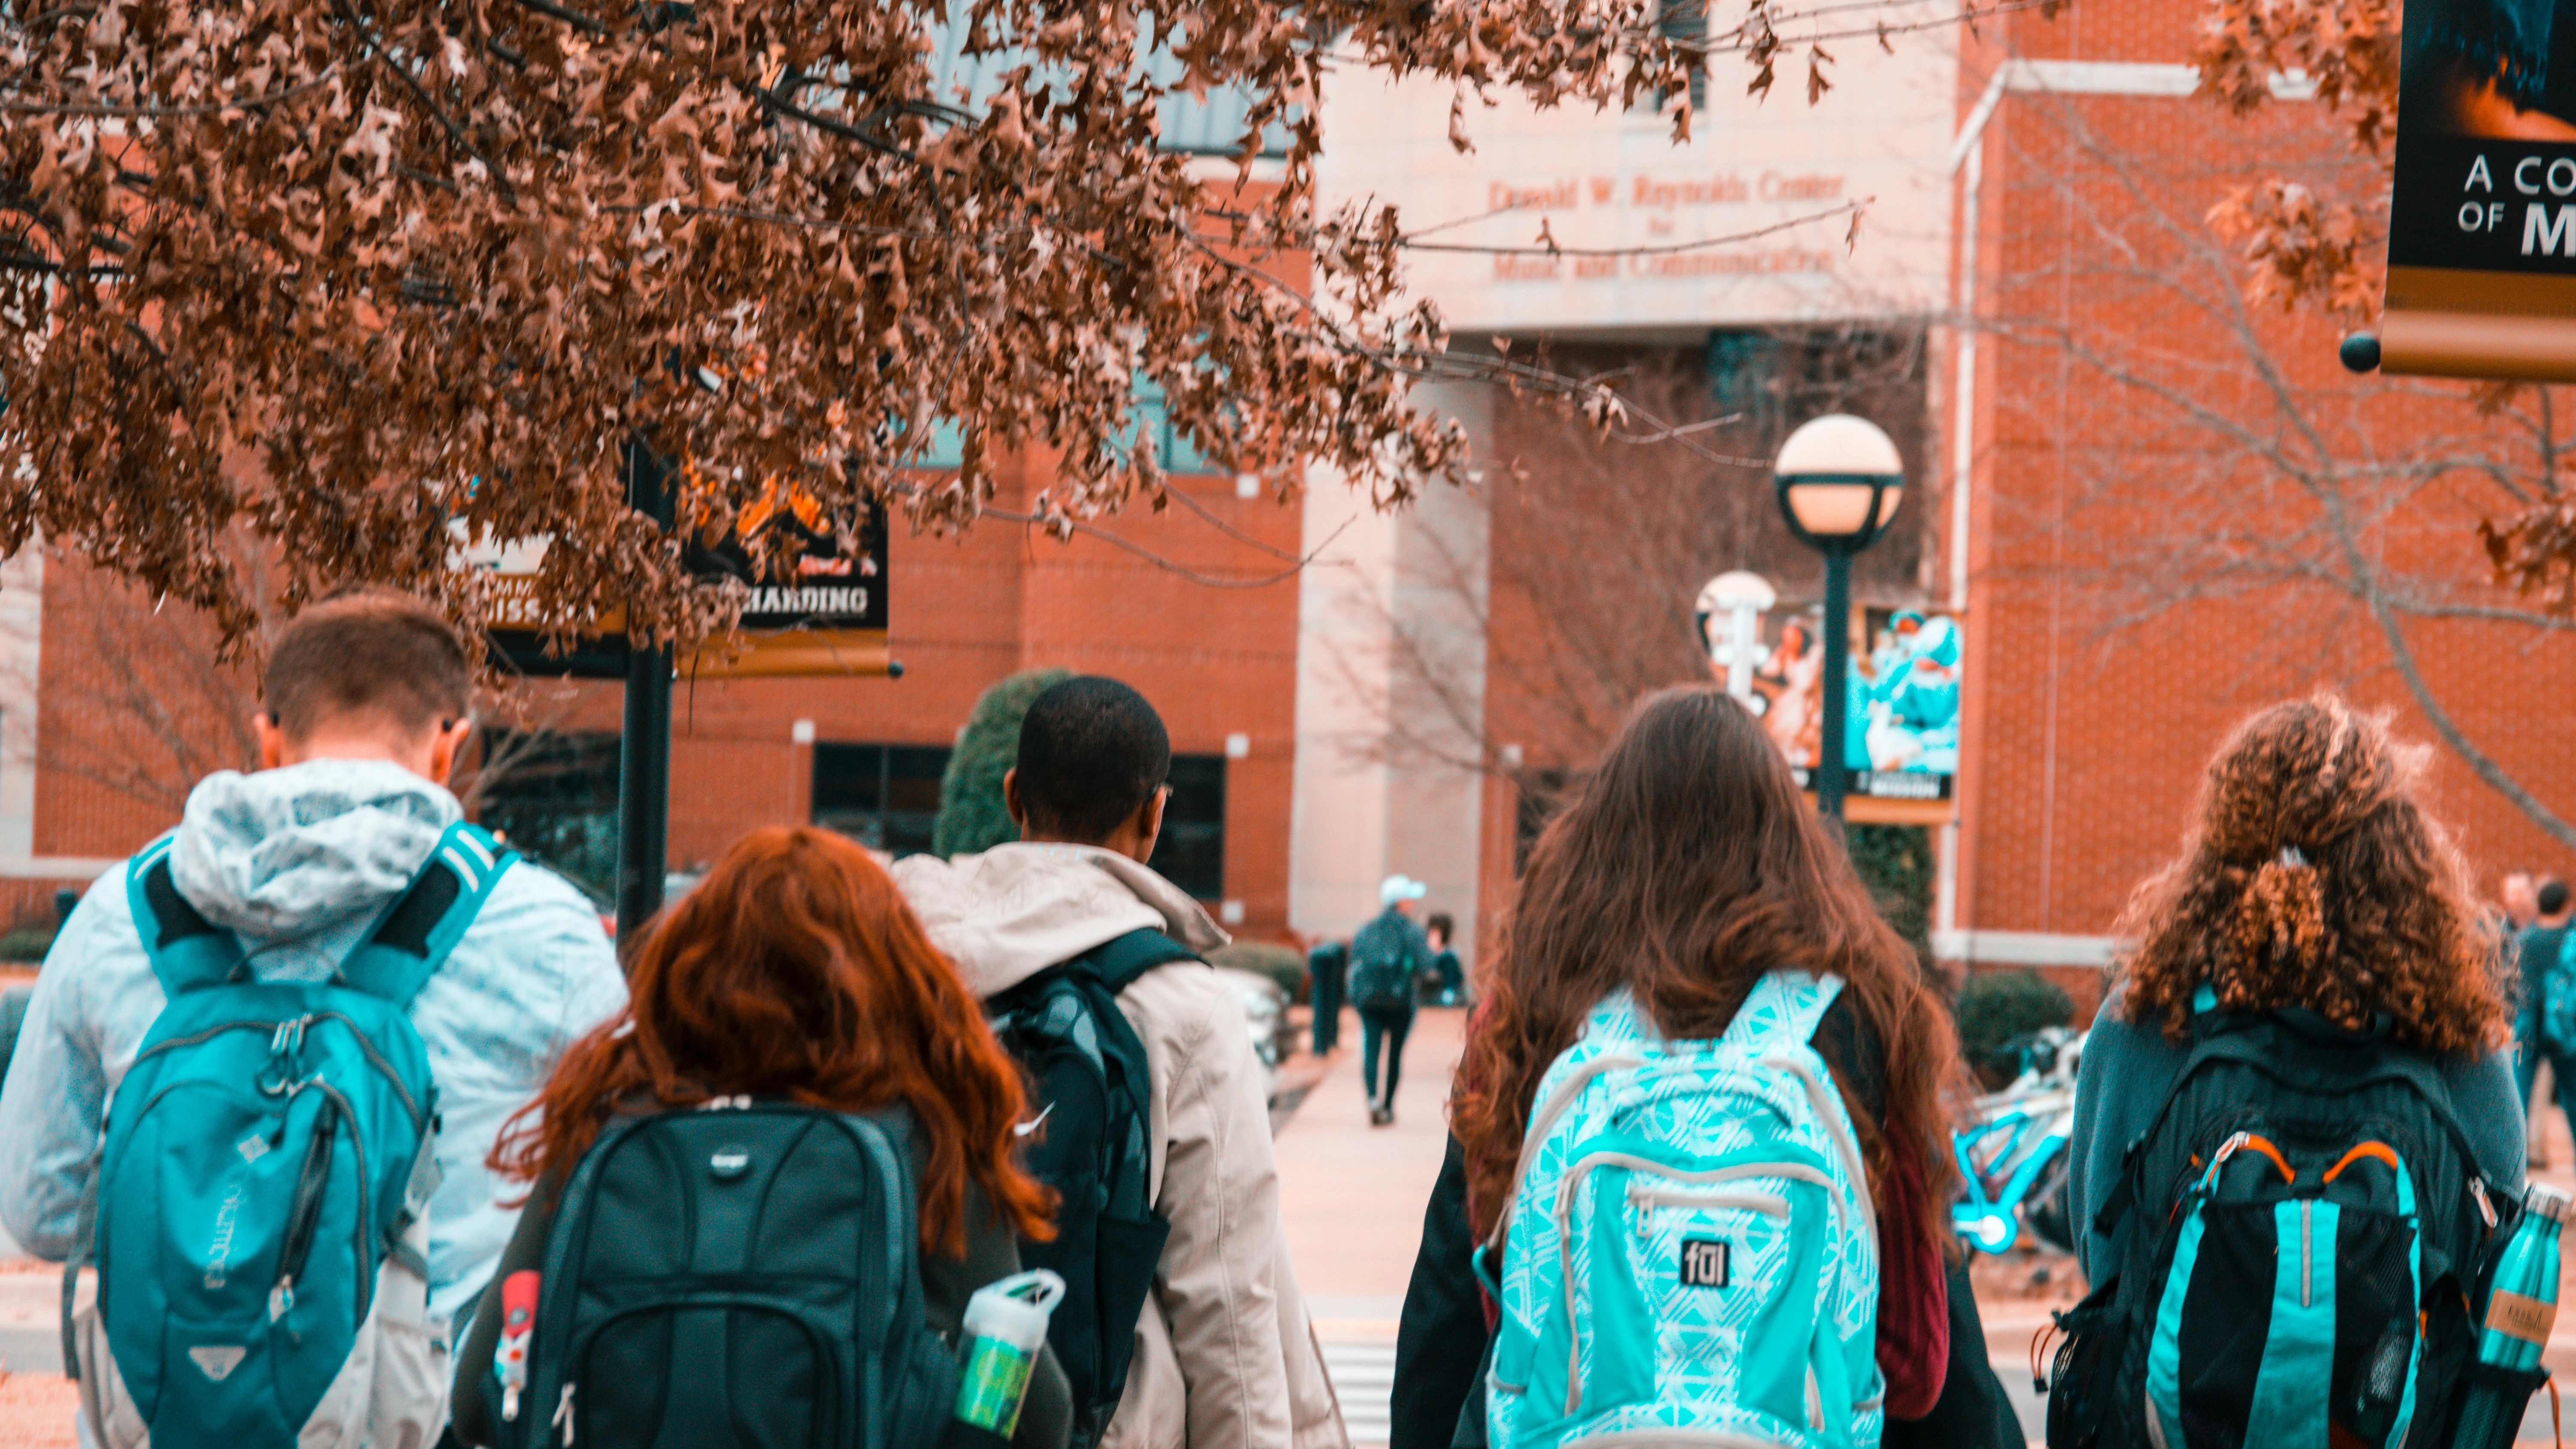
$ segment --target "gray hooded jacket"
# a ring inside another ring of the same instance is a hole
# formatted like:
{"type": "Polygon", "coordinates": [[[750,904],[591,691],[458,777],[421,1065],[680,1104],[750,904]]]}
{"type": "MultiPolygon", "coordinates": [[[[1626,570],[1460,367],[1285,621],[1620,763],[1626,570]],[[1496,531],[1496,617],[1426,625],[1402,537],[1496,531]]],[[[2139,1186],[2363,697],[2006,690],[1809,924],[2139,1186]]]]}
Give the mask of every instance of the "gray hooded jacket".
{"type": "MultiPolygon", "coordinates": [[[[518,1211],[501,1200],[518,1195],[483,1164],[504,1118],[533,1097],[567,1044],[624,1005],[624,979],[594,907],[562,878],[524,860],[504,872],[469,931],[409,1008],[437,1083],[442,1126],[434,1154],[444,1177],[429,1209],[431,1314],[453,1318],[472,1304],[509,1239],[518,1211]]],[[[237,933],[260,980],[325,980],[389,902],[409,886],[438,837],[463,811],[450,792],[388,761],[318,760],[254,774],[216,773],[191,793],[171,856],[175,887],[209,922],[237,933]]],[[[95,881],[55,941],[42,970],[0,1098],[0,1221],[31,1253],[57,1261],[69,1256],[108,1105],[165,998],[138,938],[122,867],[95,881]]]]}

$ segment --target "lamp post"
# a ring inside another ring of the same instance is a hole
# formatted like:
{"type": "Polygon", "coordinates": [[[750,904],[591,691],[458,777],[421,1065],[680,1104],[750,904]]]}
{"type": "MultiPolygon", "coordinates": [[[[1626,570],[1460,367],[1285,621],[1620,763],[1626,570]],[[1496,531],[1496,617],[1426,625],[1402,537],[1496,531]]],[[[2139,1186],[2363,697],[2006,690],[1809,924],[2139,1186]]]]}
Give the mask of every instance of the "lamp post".
{"type": "Polygon", "coordinates": [[[1876,540],[1897,511],[1903,491],[1903,464],[1894,443],[1883,430],[1862,418],[1834,413],[1803,424],[1783,444],[1775,462],[1775,487],[1783,516],[1793,535],[1822,554],[1825,562],[1824,639],[1820,741],[1813,777],[1821,814],[1840,825],[1846,781],[1850,559],[1876,540]]]}

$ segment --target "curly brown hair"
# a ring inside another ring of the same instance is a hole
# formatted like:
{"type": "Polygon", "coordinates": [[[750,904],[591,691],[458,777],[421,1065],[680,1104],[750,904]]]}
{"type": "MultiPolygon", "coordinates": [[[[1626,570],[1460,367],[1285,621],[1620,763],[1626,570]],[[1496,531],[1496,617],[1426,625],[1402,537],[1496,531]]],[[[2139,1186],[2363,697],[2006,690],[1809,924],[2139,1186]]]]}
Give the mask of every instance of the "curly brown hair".
{"type": "Polygon", "coordinates": [[[2193,994],[2206,982],[2224,1009],[2249,1012],[2301,1006],[2348,1030],[2363,1030],[2384,1013],[2399,1044],[2444,1054],[2494,1049],[2504,1042],[2507,1016],[2490,928],[2474,905],[2466,864],[2443,826],[2426,813],[2417,795],[2426,751],[2394,741],[2383,716],[2357,713],[2334,695],[2268,707],[2239,726],[2212,759],[2181,858],[2138,888],[2120,922],[2119,937],[2135,943],[2118,990],[2122,1017],[2134,1023],[2156,1022],[2177,1043],[2187,1036],[2193,994]]]}

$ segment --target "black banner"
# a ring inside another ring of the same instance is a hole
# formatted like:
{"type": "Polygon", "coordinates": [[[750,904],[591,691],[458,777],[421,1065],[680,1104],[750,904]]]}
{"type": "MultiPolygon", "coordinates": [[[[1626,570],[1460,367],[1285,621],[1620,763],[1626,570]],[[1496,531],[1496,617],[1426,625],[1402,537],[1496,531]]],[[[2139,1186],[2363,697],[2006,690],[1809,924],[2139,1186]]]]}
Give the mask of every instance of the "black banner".
{"type": "Polygon", "coordinates": [[[2403,17],[2399,115],[2381,354],[2388,373],[2550,380],[2576,380],[2576,0],[2408,0],[2403,17]]]}
{"type": "Polygon", "coordinates": [[[2399,140],[2388,259],[2393,266],[2576,277],[2576,143],[2523,142],[2461,137],[2408,135],[2399,140]]]}
{"type": "MultiPolygon", "coordinates": [[[[888,648],[888,522],[882,506],[873,506],[855,531],[856,551],[842,554],[833,533],[783,509],[751,526],[791,531],[800,547],[792,579],[757,578],[747,550],[732,536],[715,548],[692,547],[689,554],[691,571],[711,588],[730,581],[751,591],[740,624],[746,648],[730,660],[712,649],[679,665],[682,675],[705,678],[889,673],[888,648]]],[[[624,679],[628,654],[621,618],[602,618],[598,635],[583,635],[562,653],[546,653],[541,632],[522,626],[531,620],[534,575],[496,569],[487,581],[491,643],[512,670],[525,675],[557,678],[624,679]]]]}

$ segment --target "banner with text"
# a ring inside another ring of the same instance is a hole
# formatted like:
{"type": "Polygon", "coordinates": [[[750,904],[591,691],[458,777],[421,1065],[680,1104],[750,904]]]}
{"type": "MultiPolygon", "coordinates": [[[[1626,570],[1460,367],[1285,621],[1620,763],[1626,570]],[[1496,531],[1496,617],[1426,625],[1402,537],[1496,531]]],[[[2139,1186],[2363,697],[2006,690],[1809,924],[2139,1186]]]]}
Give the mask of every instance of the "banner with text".
{"type": "Polygon", "coordinates": [[[2396,160],[2381,348],[2383,371],[2400,374],[2576,381],[2576,0],[2409,0],[2404,11],[2396,160]]]}
{"type": "MultiPolygon", "coordinates": [[[[748,554],[733,536],[714,548],[692,547],[691,569],[708,587],[738,586],[750,592],[739,623],[744,649],[729,660],[716,648],[678,664],[683,677],[708,678],[886,674],[890,667],[887,621],[887,520],[882,507],[874,507],[855,531],[857,549],[844,554],[831,530],[789,508],[748,520],[747,528],[789,530],[799,546],[794,579],[756,579],[748,554]]],[[[532,603],[535,571],[548,544],[538,540],[473,553],[473,563],[487,571],[487,622],[493,644],[515,670],[534,677],[623,678],[628,664],[622,618],[613,614],[596,621],[597,633],[580,636],[568,648],[550,653],[543,646],[532,603]]]]}

